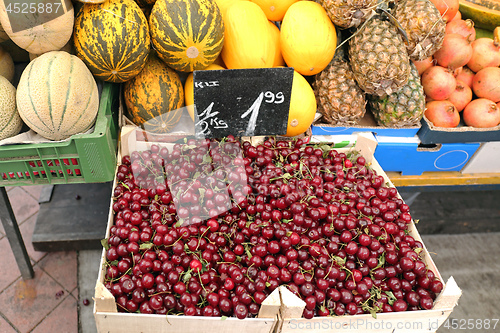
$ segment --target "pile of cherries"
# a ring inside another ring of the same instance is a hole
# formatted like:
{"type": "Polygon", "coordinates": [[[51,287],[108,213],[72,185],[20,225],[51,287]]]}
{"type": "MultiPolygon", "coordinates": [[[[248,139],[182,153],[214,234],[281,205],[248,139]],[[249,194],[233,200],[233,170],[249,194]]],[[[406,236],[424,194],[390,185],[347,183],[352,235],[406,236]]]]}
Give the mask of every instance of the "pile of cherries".
{"type": "Polygon", "coordinates": [[[384,178],[376,173],[356,151],[342,153],[326,145],[317,146],[307,145],[300,138],[289,141],[269,138],[256,145],[229,137],[222,140],[190,139],[167,146],[154,144],[147,150],[124,156],[117,170],[113,199],[114,223],[104,244],[106,251],[105,285],[115,297],[119,311],[154,314],[179,314],[191,316],[234,316],[240,319],[257,316],[261,304],[271,292],[282,284],[306,302],[303,317],[325,316],[430,309],[437,294],[441,292],[443,285],[422,259],[423,244],[409,234],[408,226],[412,221],[409,208],[398,195],[397,190],[384,184],[384,178]]]}

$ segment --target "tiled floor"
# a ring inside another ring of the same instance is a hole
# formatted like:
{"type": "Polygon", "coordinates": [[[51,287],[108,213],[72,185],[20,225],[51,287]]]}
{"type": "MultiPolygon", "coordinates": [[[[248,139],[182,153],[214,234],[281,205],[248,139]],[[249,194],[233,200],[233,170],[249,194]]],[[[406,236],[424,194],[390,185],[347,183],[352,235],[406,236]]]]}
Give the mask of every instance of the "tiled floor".
{"type": "Polygon", "coordinates": [[[18,332],[23,333],[31,332],[35,333],[56,332],[78,333],[78,307],[82,302],[78,301],[77,255],[76,251],[46,253],[35,251],[31,243],[31,239],[39,208],[38,200],[42,186],[29,186],[7,188],[7,192],[30,258],[34,268],[35,275],[33,279],[26,280],[22,279],[11,249],[3,228],[0,223],[0,333],[18,332]]]}

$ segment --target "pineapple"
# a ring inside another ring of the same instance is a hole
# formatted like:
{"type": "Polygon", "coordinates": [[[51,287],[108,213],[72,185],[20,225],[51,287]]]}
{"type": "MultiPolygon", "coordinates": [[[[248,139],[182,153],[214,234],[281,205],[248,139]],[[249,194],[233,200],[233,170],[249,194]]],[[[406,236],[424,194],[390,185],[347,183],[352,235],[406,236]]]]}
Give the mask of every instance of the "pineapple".
{"type": "Polygon", "coordinates": [[[393,16],[395,17],[405,31],[408,37],[407,51],[412,60],[423,60],[433,55],[442,46],[446,25],[441,17],[440,13],[434,4],[428,0],[402,0],[397,2],[392,11],[393,16]]]}
{"type": "Polygon", "coordinates": [[[366,103],[364,92],[360,89],[355,80],[352,72],[347,62],[339,57],[337,55],[324,70],[316,75],[313,85],[319,111],[328,123],[338,125],[352,125],[356,124],[358,120],[364,116],[366,103]]]}
{"type": "Polygon", "coordinates": [[[407,83],[410,73],[410,60],[403,40],[396,26],[383,13],[374,15],[361,26],[357,30],[349,41],[349,57],[352,70],[360,88],[368,94],[381,96],[390,94],[398,90],[407,83]]]}
{"type": "Polygon", "coordinates": [[[418,71],[415,65],[411,62],[411,73],[407,84],[400,89],[399,91],[384,97],[374,96],[368,96],[369,106],[378,124],[382,126],[395,127],[401,127],[417,125],[422,117],[425,109],[425,96],[418,71]]]}
{"type": "Polygon", "coordinates": [[[370,15],[377,4],[377,0],[317,0],[316,2],[320,3],[325,9],[332,22],[337,26],[342,29],[353,27],[357,27],[367,19],[368,15],[370,15]]]}

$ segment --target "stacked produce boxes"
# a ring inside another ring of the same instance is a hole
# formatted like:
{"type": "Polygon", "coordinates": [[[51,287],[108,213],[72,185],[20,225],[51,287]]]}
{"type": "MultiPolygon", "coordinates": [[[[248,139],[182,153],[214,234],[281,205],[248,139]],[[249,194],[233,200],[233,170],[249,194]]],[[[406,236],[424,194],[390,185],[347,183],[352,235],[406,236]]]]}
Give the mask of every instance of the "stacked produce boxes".
{"type": "MultiPolygon", "coordinates": [[[[334,119],[326,114],[312,126],[312,133],[320,135],[330,135],[347,131],[370,131],[376,134],[379,143],[376,155],[386,171],[396,171],[406,175],[420,175],[426,171],[459,171],[470,172],[471,168],[464,168],[475,153],[481,154],[480,144],[498,141],[500,116],[496,97],[499,59],[498,38],[493,32],[497,15],[493,4],[485,2],[478,4],[467,2],[461,4],[464,14],[459,10],[459,1],[442,1],[434,4],[443,17],[444,24],[439,23],[432,26],[432,31],[427,40],[423,39],[417,42],[434,47],[422,47],[427,53],[410,53],[410,58],[417,67],[419,77],[411,98],[405,97],[405,92],[409,94],[412,90],[407,86],[387,98],[381,100],[373,97],[373,91],[367,93],[367,102],[366,113],[372,113],[376,120],[375,126],[361,126],[366,124],[366,116],[359,118],[364,113],[358,112],[356,119],[346,117],[334,119]],[[491,9],[485,7],[480,11],[481,6],[490,6],[491,9]],[[415,132],[408,132],[416,126],[415,132]]],[[[402,17],[397,18],[409,36],[416,27],[406,22],[407,18],[396,8],[393,13],[402,17]]],[[[330,90],[330,96],[335,96],[326,106],[342,105],[341,98],[345,98],[346,94],[330,90]]],[[[421,1],[412,9],[431,20],[432,14],[422,14],[427,10],[421,1]]],[[[354,37],[348,41],[354,45],[354,37]]],[[[489,172],[495,172],[494,168],[488,168],[489,172]]],[[[410,40],[409,46],[416,45],[410,40]]],[[[353,50],[350,44],[348,52],[353,50]]],[[[492,165],[500,165],[492,161],[492,165]]],[[[357,113],[350,110],[351,114],[357,113]]]]}

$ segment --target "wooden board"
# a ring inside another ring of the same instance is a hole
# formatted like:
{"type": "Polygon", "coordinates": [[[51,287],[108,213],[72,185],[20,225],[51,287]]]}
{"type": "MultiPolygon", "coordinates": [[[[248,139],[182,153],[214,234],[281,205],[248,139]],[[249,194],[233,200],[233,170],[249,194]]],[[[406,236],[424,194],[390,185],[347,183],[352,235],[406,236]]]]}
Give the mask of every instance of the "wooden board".
{"type": "Polygon", "coordinates": [[[433,186],[437,187],[442,186],[470,186],[493,185],[500,185],[500,173],[487,173],[463,174],[460,172],[448,172],[444,171],[442,172],[425,172],[421,175],[415,176],[403,176],[397,172],[387,172],[388,176],[396,187],[420,187],[424,186],[428,187],[433,186]]]}
{"type": "Polygon", "coordinates": [[[234,318],[221,319],[221,317],[199,317],[154,315],[122,313],[116,313],[96,312],[94,315],[98,332],[115,333],[198,333],[257,333],[261,332],[272,333],[277,324],[277,320],[269,319],[249,319],[241,320],[234,318]]]}

